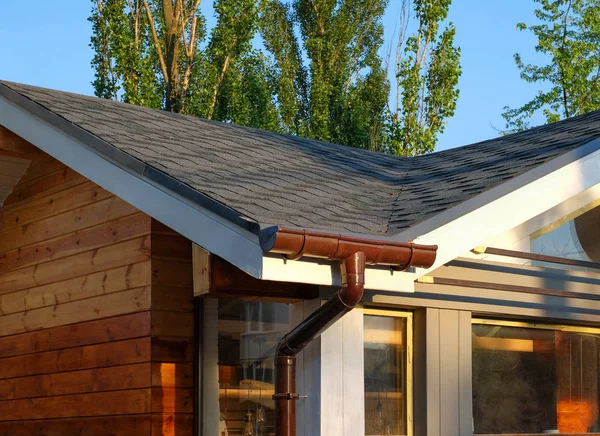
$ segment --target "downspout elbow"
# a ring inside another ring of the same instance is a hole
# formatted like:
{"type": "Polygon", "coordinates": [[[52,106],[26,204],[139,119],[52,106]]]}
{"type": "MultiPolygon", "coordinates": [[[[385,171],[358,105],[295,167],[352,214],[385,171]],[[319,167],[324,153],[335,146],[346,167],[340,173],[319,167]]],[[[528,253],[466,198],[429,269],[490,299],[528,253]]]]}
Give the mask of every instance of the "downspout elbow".
{"type": "Polygon", "coordinates": [[[366,258],[364,252],[358,252],[353,255],[343,260],[340,265],[341,266],[342,286],[338,294],[342,303],[350,310],[356,306],[362,299],[364,293],[365,279],[366,258]]]}
{"type": "Polygon", "coordinates": [[[294,329],[282,338],[278,345],[276,356],[295,356],[309,343],[345,314],[354,308],[361,300],[363,296],[365,281],[364,277],[366,265],[366,255],[360,251],[349,256],[340,262],[342,277],[342,285],[341,289],[294,329]]]}

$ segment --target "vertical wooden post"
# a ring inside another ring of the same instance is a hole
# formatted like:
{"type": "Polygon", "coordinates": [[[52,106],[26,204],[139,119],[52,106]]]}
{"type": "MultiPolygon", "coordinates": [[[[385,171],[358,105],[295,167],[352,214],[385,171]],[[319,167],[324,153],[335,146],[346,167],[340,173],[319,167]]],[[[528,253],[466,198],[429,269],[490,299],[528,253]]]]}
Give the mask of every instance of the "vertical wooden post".
{"type": "Polygon", "coordinates": [[[202,403],[200,406],[202,410],[203,421],[201,425],[202,429],[202,435],[218,435],[220,414],[219,395],[219,378],[218,355],[218,300],[210,298],[204,299],[204,310],[202,322],[203,348],[201,357],[202,377],[202,403]]]}
{"type": "Polygon", "coordinates": [[[211,284],[210,275],[211,270],[210,261],[210,253],[199,246],[192,243],[193,280],[194,296],[196,297],[201,296],[209,292],[211,284]]]}

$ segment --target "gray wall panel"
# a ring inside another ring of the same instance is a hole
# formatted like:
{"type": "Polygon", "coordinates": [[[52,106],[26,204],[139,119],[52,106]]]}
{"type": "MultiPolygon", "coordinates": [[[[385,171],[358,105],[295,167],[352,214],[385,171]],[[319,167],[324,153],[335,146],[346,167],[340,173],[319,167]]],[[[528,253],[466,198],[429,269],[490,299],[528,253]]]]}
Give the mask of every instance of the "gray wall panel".
{"type": "Polygon", "coordinates": [[[415,334],[414,338],[415,360],[415,403],[414,422],[415,436],[472,436],[471,372],[471,316],[469,312],[431,308],[415,311],[415,334]]]}

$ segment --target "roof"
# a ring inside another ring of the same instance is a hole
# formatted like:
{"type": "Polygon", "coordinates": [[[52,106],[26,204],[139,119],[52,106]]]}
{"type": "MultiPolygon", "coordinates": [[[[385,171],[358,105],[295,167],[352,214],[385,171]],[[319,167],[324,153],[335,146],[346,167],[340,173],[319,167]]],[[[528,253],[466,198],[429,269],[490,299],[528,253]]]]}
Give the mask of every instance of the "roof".
{"type": "Polygon", "coordinates": [[[392,236],[582,145],[600,136],[600,111],[511,135],[441,152],[410,158],[389,155],[223,123],[96,98],[8,82],[0,82],[0,95],[20,106],[27,100],[29,110],[116,163],[203,206],[233,222],[254,230],[272,225],[279,225],[369,235],[392,236]]]}

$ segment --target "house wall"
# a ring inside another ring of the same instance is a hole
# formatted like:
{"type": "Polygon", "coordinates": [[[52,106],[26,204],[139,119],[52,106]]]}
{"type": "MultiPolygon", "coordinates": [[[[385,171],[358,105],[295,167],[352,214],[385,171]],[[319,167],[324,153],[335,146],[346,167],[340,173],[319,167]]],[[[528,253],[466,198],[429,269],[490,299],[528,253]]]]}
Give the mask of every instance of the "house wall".
{"type": "Polygon", "coordinates": [[[434,283],[415,283],[415,293],[366,292],[364,301],[375,304],[417,308],[424,307],[471,311],[479,317],[492,316],[496,317],[523,318],[547,322],[564,323],[578,323],[596,325],[600,322],[600,273],[589,271],[578,271],[522,265],[517,265],[486,261],[460,258],[450,262],[429,274],[434,283]],[[450,285],[436,282],[437,278],[456,280],[456,284],[450,285]],[[468,282],[475,282],[477,287],[470,286],[468,282]]]}
{"type": "Polygon", "coordinates": [[[192,434],[193,390],[193,330],[191,243],[47,155],[35,158],[0,210],[0,435],[39,435],[52,436],[78,434],[111,435],[170,435],[183,436],[192,434]]]}
{"type": "Polygon", "coordinates": [[[493,318],[503,320],[520,320],[536,323],[547,323],[597,327],[600,323],[600,273],[588,271],[577,271],[459,258],[431,272],[429,282],[415,283],[415,293],[405,294],[367,291],[363,301],[367,304],[414,311],[414,330],[414,436],[469,436],[473,435],[472,396],[472,357],[471,318],[493,318]],[[447,284],[444,280],[454,279],[453,285],[447,284]]]}

